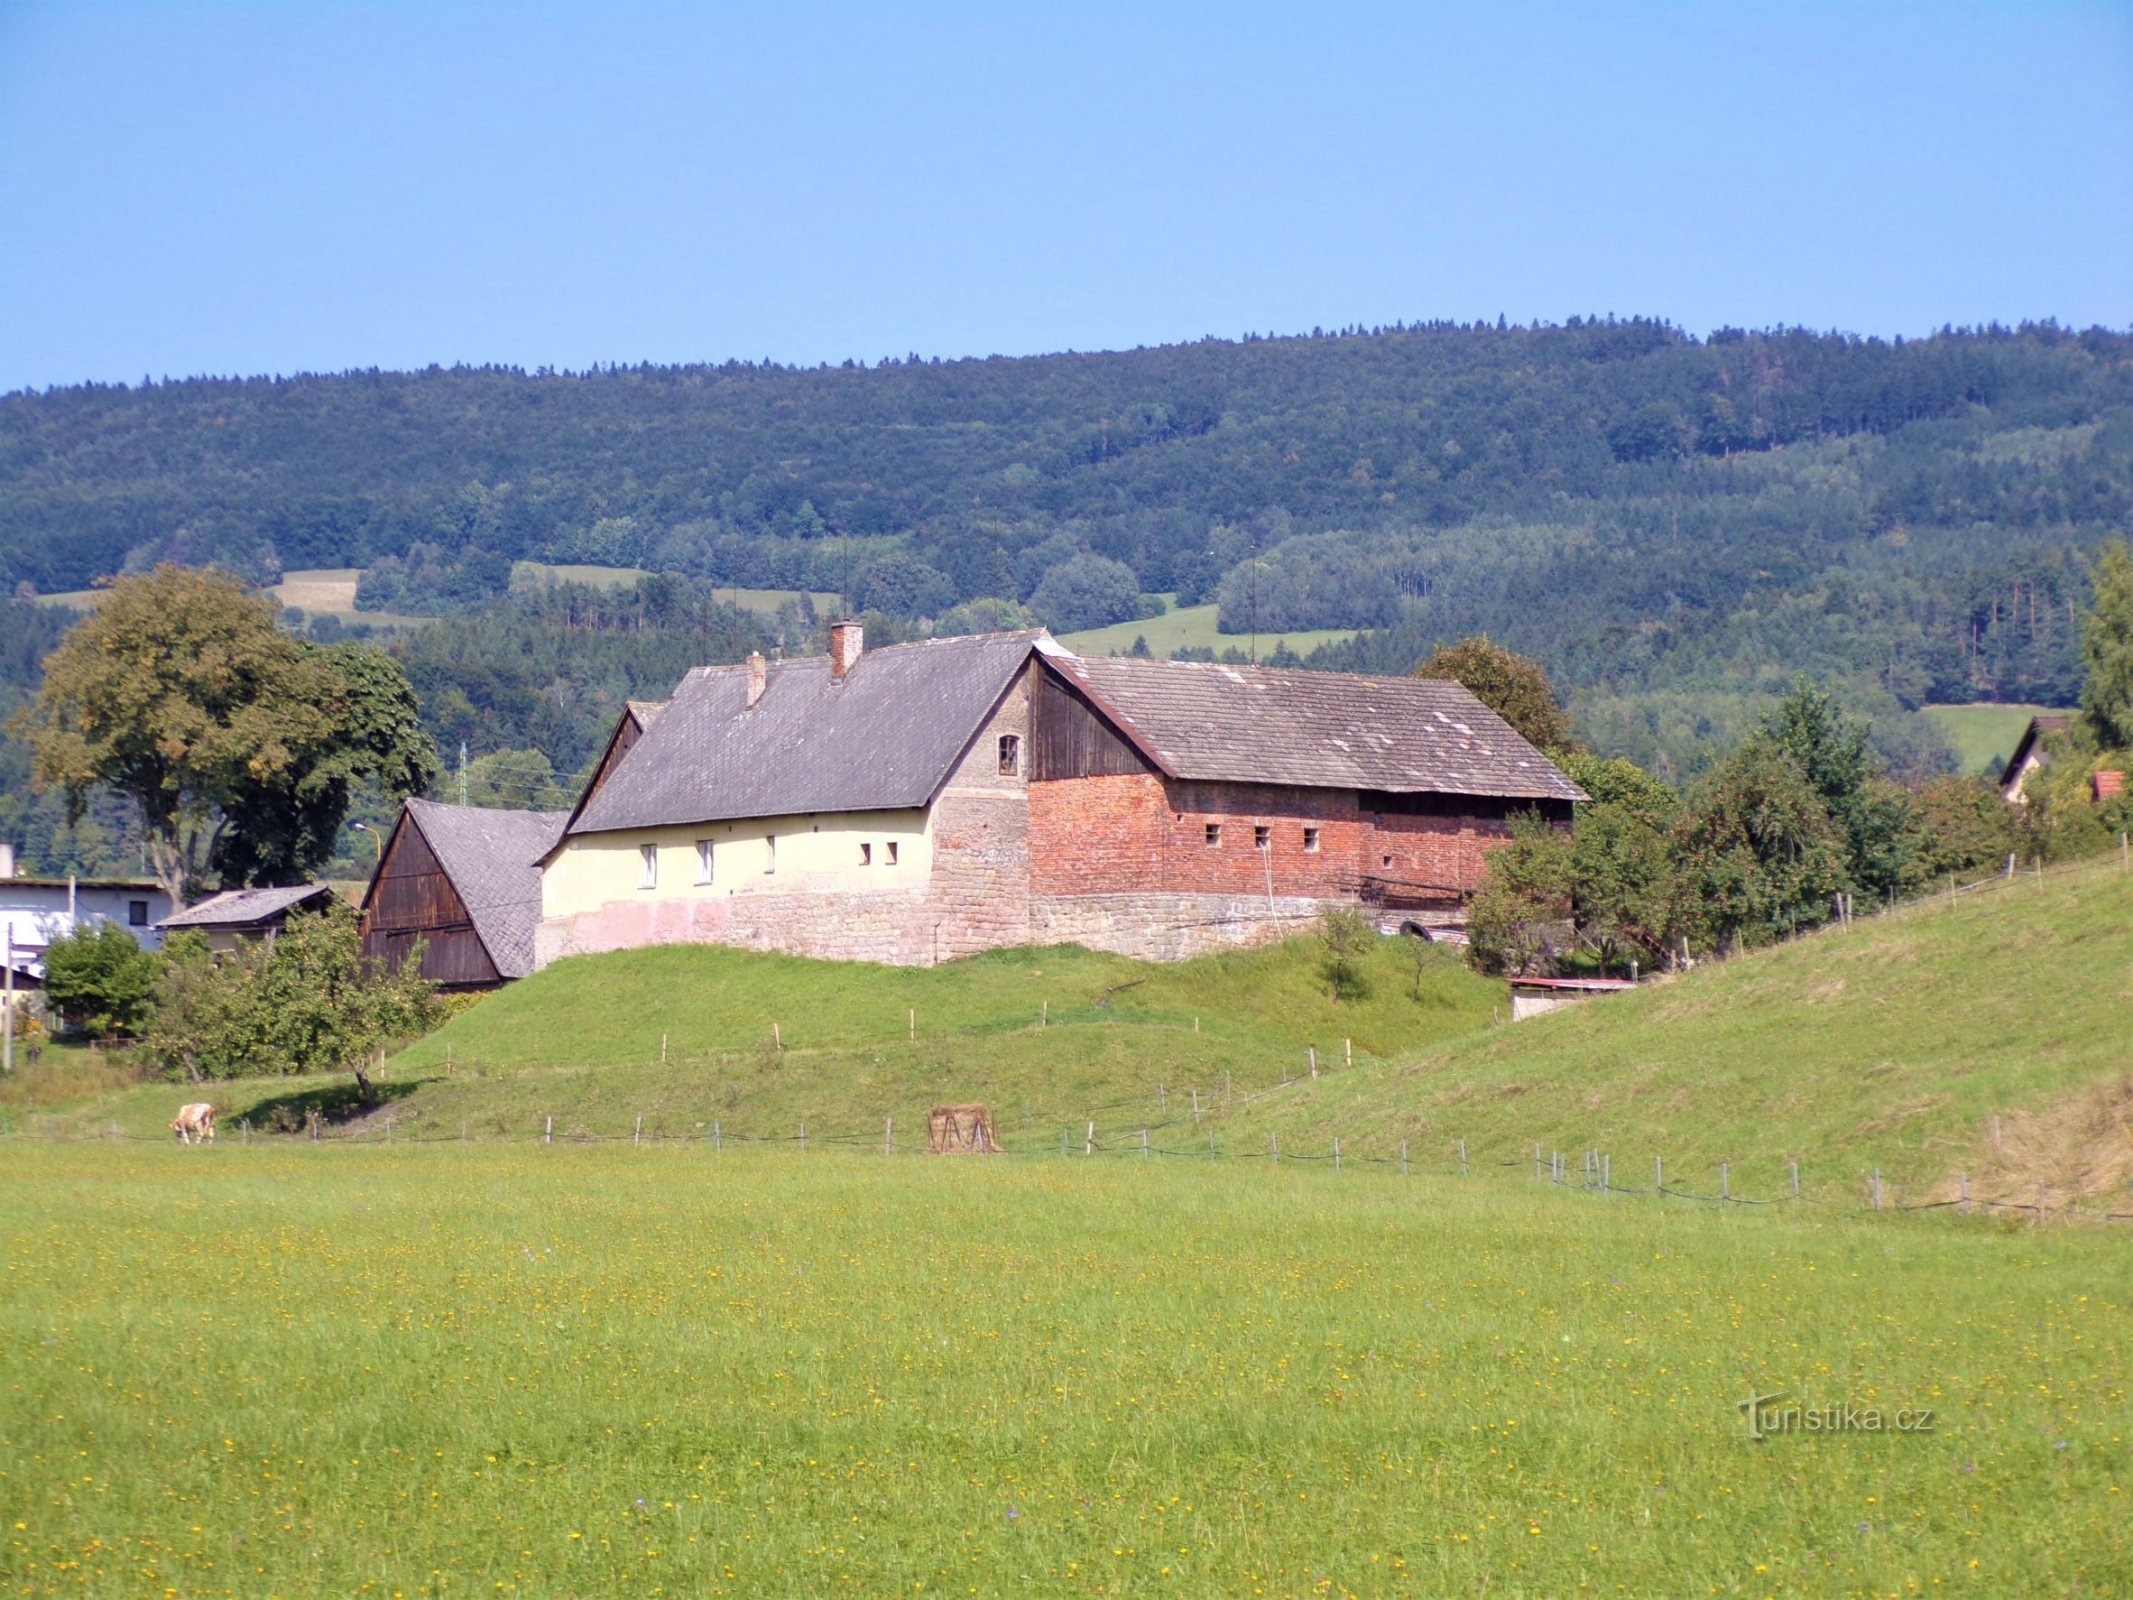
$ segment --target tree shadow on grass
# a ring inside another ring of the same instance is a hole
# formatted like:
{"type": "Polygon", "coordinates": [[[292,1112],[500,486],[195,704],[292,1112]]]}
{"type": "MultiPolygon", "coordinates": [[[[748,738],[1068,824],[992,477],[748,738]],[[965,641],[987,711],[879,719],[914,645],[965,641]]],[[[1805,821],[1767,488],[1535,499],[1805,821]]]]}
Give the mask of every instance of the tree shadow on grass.
{"type": "Polygon", "coordinates": [[[416,1093],[424,1084],[419,1080],[372,1082],[372,1097],[366,1100],[356,1082],[352,1080],[296,1090],[257,1101],[244,1114],[256,1129],[267,1132],[300,1133],[308,1130],[314,1115],[323,1126],[331,1127],[358,1122],[389,1108],[393,1103],[416,1093]]]}

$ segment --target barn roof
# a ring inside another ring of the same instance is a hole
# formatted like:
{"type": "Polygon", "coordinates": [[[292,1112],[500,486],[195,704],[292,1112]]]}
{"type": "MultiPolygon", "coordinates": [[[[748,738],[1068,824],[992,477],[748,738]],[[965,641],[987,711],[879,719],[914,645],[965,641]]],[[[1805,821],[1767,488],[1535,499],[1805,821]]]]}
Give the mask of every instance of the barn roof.
{"type": "Polygon", "coordinates": [[[158,925],[163,928],[204,927],[249,928],[272,920],[317,899],[330,899],[333,891],[326,885],[313,883],[278,887],[252,888],[221,892],[169,917],[158,925]]]}
{"type": "Polygon", "coordinates": [[[1187,779],[1400,792],[1421,792],[1572,801],[1586,798],[1580,788],[1458,682],[1116,657],[1092,660],[1047,649],[1045,658],[1166,773],[1187,779]]]}
{"type": "Polygon", "coordinates": [[[939,639],[863,651],[840,683],[831,681],[828,656],[772,662],[760,703],[747,706],[747,665],[695,668],[567,830],[573,835],[660,825],[835,812],[902,809],[925,805],[1027,659],[1042,630],[939,639]]]}
{"type": "Polygon", "coordinates": [[[406,801],[407,813],[459,895],[498,973],[506,979],[524,976],[533,970],[534,937],[541,915],[540,859],[555,844],[568,818],[567,812],[510,810],[446,805],[419,798],[406,801]]]}

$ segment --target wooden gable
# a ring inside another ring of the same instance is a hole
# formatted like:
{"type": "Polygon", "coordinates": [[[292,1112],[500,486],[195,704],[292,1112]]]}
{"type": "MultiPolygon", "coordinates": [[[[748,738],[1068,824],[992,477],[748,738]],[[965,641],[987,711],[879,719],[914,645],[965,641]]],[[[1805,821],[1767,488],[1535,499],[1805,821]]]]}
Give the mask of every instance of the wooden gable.
{"type": "Polygon", "coordinates": [[[364,900],[362,936],[363,957],[396,971],[419,942],[423,947],[421,975],[446,988],[482,987],[499,983],[502,979],[457,889],[404,807],[364,900]]]}

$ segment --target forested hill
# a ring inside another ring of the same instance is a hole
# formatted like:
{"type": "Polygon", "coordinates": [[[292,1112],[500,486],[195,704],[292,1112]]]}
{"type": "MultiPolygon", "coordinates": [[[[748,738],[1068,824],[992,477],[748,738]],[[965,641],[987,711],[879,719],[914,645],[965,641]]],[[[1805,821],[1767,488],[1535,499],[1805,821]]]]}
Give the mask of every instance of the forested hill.
{"type": "Polygon", "coordinates": [[[1803,667],[1901,702],[1992,697],[2065,701],[2077,688],[2072,613],[2086,595],[2087,551],[2133,524],[2133,335],[2029,324],[1889,342],[1787,330],[1693,338],[1656,321],[1605,319],[1539,327],[1440,325],[1199,343],[1119,353],[801,369],[752,364],[619,368],[574,375],[471,369],[75,388],[0,397],[0,583],[62,591],[163,558],[220,562],[267,580],[281,567],[364,566],[364,603],[406,612],[469,605],[505,587],[514,557],[641,567],[728,584],[846,590],[858,606],[909,619],[1002,594],[1067,628],[1134,614],[1145,592],[1222,601],[1225,630],[1382,629],[1324,661],[1401,671],[1434,640],[1482,630],[1543,656],[1594,723],[1632,754],[1670,743],[1668,698],[1752,690],[1803,667]]]}

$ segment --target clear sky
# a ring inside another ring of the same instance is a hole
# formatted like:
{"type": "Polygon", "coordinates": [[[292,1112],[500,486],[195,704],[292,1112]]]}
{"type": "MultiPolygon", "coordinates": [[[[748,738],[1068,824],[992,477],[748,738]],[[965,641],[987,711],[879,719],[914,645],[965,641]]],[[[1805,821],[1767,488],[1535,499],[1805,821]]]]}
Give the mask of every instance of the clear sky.
{"type": "Polygon", "coordinates": [[[869,6],[834,4],[266,4],[0,0],[0,389],[78,381],[477,362],[578,367],[604,362],[1024,353],[1419,319],[1643,312],[1691,329],[1788,323],[1890,335],[2000,318],[2133,325],[2133,2],[1628,4],[1109,3],[869,6]]]}

